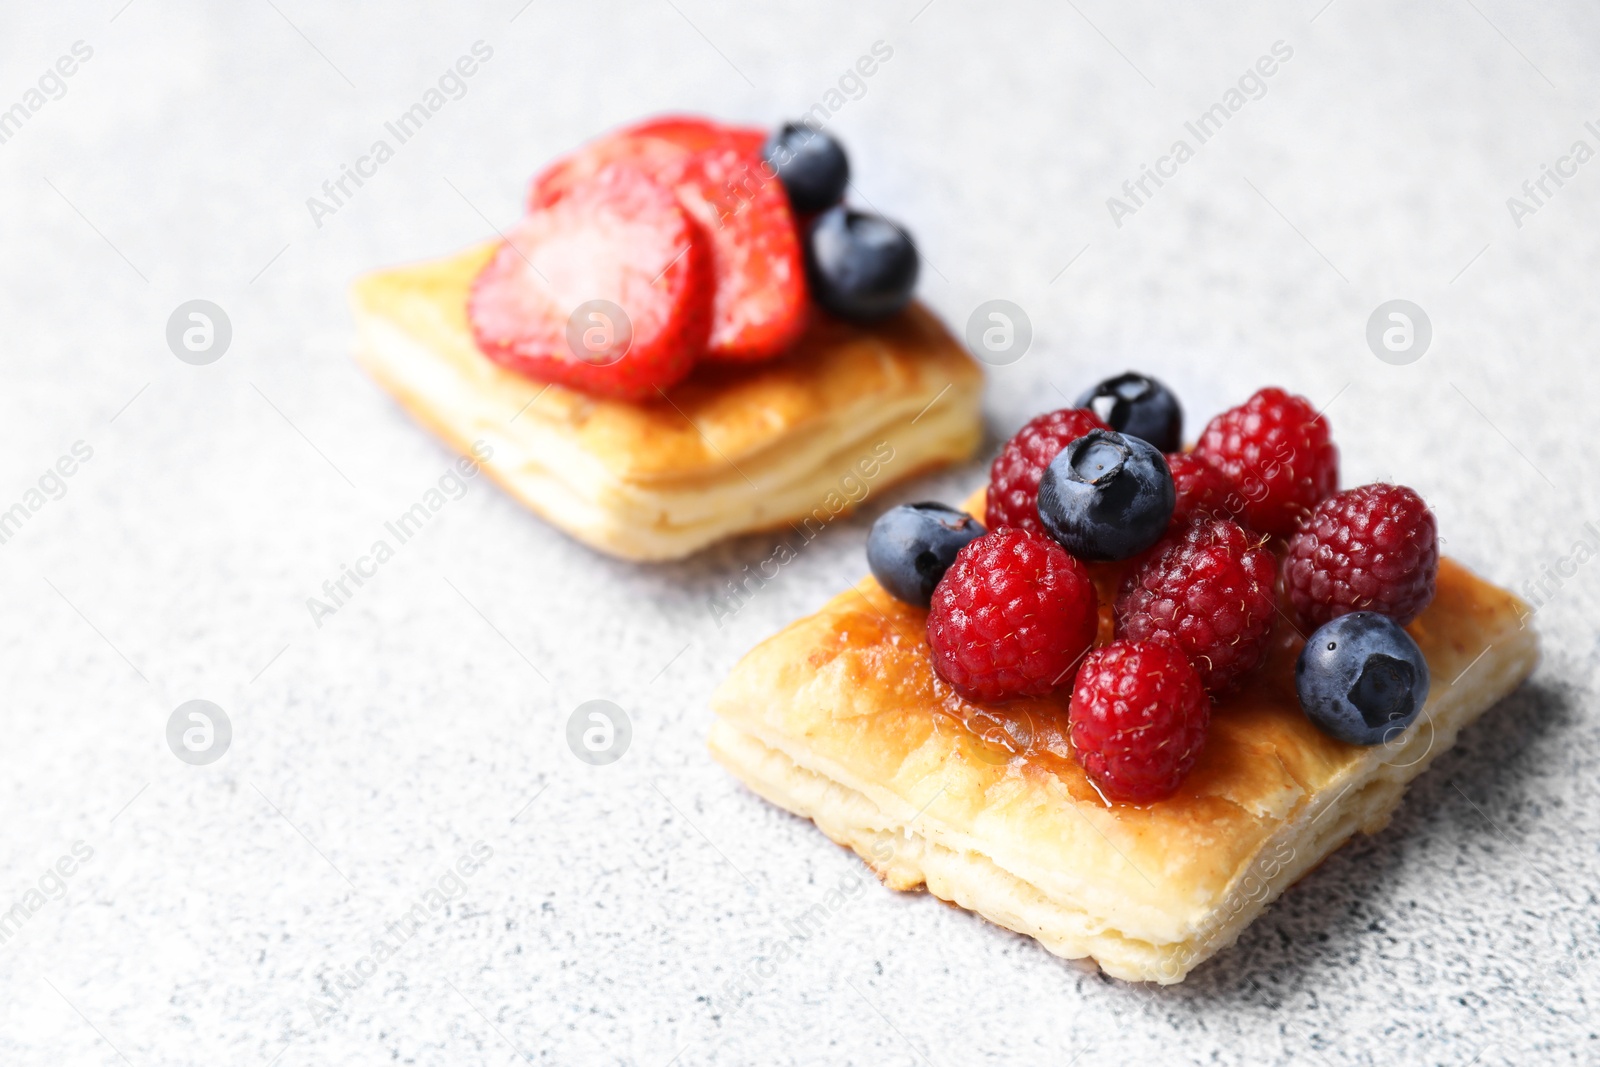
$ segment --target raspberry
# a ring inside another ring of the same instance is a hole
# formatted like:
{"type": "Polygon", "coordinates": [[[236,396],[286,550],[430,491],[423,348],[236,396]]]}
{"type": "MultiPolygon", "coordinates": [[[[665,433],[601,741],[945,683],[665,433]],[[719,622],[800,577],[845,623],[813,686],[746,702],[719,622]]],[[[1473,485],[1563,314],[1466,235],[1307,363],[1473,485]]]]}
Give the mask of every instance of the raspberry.
{"type": "Polygon", "coordinates": [[[1261,389],[1244,404],[1217,415],[1203,432],[1193,454],[1215,467],[1233,482],[1244,501],[1244,519],[1251,528],[1275,535],[1289,536],[1317,504],[1337,490],[1339,453],[1330,440],[1328,425],[1307,400],[1275,388],[1261,389]]]}
{"type": "Polygon", "coordinates": [[[1040,536],[1047,536],[1038,516],[1037,499],[1039,482],[1050,461],[1069,443],[1095,429],[1109,429],[1108,425],[1090,410],[1082,408],[1067,408],[1037,416],[1021,428],[1006,444],[991,466],[986,509],[986,525],[992,530],[1005,526],[1018,527],[1040,536]]]}
{"type": "Polygon", "coordinates": [[[1403,626],[1417,617],[1433,599],[1438,565],[1438,542],[1435,516],[1416,492],[1402,485],[1372,484],[1342,492],[1321,503],[1289,544],[1283,567],[1286,586],[1299,617],[1316,628],[1337,617],[1357,611],[1379,612],[1403,626]]]}
{"type": "Polygon", "coordinates": [[[1175,646],[1157,642],[1120,640],[1088,654],[1078,674],[1069,707],[1070,738],[1081,768],[1107,799],[1145,804],[1172,795],[1193,767],[1205,742],[1211,706],[1198,672],[1175,646]]]}
{"type": "Polygon", "coordinates": [[[1208,692],[1223,693],[1264,658],[1276,608],[1274,583],[1277,560],[1264,545],[1265,538],[1225,519],[1200,517],[1181,530],[1171,531],[1138,568],[1124,578],[1115,606],[1117,636],[1139,641],[1165,641],[1175,644],[1197,669],[1208,692]]]}
{"type": "Polygon", "coordinates": [[[964,699],[982,702],[997,702],[1024,696],[1042,696],[1069,682],[1071,672],[1095,638],[1098,622],[1096,592],[1084,566],[1053,541],[1012,527],[986,534],[963,547],[933,592],[927,630],[936,670],[964,699]]]}
{"type": "Polygon", "coordinates": [[[1169,529],[1183,529],[1191,518],[1202,515],[1236,520],[1243,501],[1228,478],[1218,469],[1191,454],[1170,453],[1165,456],[1174,483],[1176,502],[1169,529]]]}

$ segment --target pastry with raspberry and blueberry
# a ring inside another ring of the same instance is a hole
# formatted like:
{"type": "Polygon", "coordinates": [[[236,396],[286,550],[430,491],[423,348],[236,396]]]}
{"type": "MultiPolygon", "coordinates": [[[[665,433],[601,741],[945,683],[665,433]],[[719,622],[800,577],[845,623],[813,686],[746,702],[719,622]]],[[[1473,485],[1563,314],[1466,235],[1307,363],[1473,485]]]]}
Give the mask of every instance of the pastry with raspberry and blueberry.
{"type": "Polygon", "coordinates": [[[850,168],[842,146],[829,134],[795,123],[770,131],[669,115],[606,134],[548,165],[531,182],[524,215],[491,241],[445,258],[367,275],[351,289],[363,366],[421,422],[453,447],[479,455],[491,476],[527,506],[586,545],[637,561],[678,558],[732,534],[778,527],[817,530],[856,504],[866,483],[874,492],[924,470],[966,458],[981,439],[979,365],[914,294],[921,258],[903,226],[843,202],[850,168]]]}
{"type": "Polygon", "coordinates": [[[1082,407],[1039,414],[998,450],[987,487],[959,508],[924,503],[886,510],[867,536],[868,578],[748,652],[713,697],[712,754],[761,797],[812,820],[827,836],[857,852],[891,889],[925,889],[1120,979],[1171,984],[1229,945],[1282,891],[1354,835],[1384,827],[1411,779],[1532,670],[1539,646],[1522,601],[1439,554],[1436,517],[1413,489],[1384,483],[1341,490],[1331,428],[1310,401],[1273,387],[1210,419],[1193,450],[1183,451],[1182,407],[1166,385],[1129,371],[1083,392],[1082,407]]]}

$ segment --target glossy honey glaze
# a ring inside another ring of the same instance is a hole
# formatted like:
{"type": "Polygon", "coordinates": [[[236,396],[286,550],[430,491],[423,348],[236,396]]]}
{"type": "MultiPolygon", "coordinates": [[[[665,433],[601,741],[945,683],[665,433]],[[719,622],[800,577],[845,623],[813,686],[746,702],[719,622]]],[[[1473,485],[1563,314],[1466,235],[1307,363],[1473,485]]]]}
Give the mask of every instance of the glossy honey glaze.
{"type": "MultiPolygon", "coordinates": [[[[936,675],[926,637],[926,611],[897,601],[869,578],[832,604],[830,636],[809,654],[813,670],[844,656],[857,684],[872,687],[898,715],[928,717],[935,732],[951,738],[951,747],[999,771],[1015,774],[1048,774],[1059,780],[1076,800],[1105,803],[1077,766],[1067,734],[1068,688],[1049,696],[988,705],[966,701],[936,675]]],[[[1262,778],[1264,760],[1301,785],[1323,778],[1326,769],[1351,758],[1352,748],[1321,733],[1302,715],[1294,689],[1293,669],[1304,640],[1286,614],[1280,610],[1264,663],[1234,690],[1214,701],[1208,738],[1197,765],[1175,795],[1157,806],[1204,806],[1206,798],[1241,798],[1250,791],[1239,786],[1262,778]]],[[[1432,664],[1446,651],[1452,663],[1484,634],[1484,625],[1503,613],[1514,620],[1519,601],[1450,561],[1442,559],[1435,602],[1408,629],[1432,664]]],[[[1100,645],[1111,641],[1113,628],[1110,606],[1122,574],[1119,566],[1099,565],[1092,569],[1101,605],[1100,645]]],[[[1434,678],[1436,689],[1449,680],[1434,678]]]]}

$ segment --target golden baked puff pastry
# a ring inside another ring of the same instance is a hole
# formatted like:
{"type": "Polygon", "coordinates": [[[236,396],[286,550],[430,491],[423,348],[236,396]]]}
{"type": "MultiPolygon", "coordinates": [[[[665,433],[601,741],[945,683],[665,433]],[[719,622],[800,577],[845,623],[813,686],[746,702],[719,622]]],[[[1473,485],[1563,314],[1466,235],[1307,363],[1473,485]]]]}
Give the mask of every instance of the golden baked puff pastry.
{"type": "Polygon", "coordinates": [[[1215,707],[1201,759],[1174,797],[1147,806],[1107,805],[1079,770],[1065,735],[1067,695],[984,707],[963,701],[934,672],[925,633],[927,611],[896,601],[870,577],[748,652],[714,695],[710,747],[715,757],[759,795],[814,822],[831,839],[856,851],[891,889],[927,891],[1037,940],[1058,956],[1092,961],[1114,978],[1172,984],[1226,946],[1277,896],[1357,832],[1375,833],[1387,823],[1407,784],[1453,743],[1459,732],[1517,686],[1537,663],[1537,641],[1522,600],[1441,559],[1433,604],[1407,628],[1425,654],[1434,685],[1419,720],[1394,744],[1361,749],[1316,730],[1299,708],[1292,675],[1301,642],[1286,625],[1265,667],[1215,707]]]}
{"type": "Polygon", "coordinates": [[[596,549],[635,561],[676,559],[730,535],[813,521],[825,523],[861,497],[857,487],[881,488],[927,469],[969,457],[981,437],[979,366],[930,311],[916,302],[888,321],[858,327],[818,314],[793,350],[772,361],[737,367],[702,364],[688,379],[657,399],[636,403],[610,400],[525,378],[488,360],[475,345],[466,312],[469,285],[497,248],[493,242],[437,261],[377,272],[356,281],[351,296],[360,335],[359,362],[421,422],[462,453],[483,441],[486,470],[512,495],[557,527],[596,549]]]}

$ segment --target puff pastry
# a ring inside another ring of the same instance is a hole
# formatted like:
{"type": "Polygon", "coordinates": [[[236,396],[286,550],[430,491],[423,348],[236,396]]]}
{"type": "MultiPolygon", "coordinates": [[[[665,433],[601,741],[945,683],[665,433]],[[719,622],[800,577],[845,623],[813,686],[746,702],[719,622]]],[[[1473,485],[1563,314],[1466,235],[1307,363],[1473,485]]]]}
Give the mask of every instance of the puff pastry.
{"type": "Polygon", "coordinates": [[[747,368],[704,365],[662,399],[644,403],[613,402],[515,375],[480,355],[464,312],[468,287],[496,246],[490,243],[441,260],[370,274],[353,285],[352,302],[360,333],[359,362],[419,420],[463,453],[480,440],[492,447],[486,469],[505,489],[550,522],[597,549],[634,560],[679,558],[726,536],[810,520],[825,523],[872,490],[970,455],[980,439],[980,369],[930,311],[918,304],[888,322],[861,328],[818,316],[795,349],[780,359],[747,368]]]}
{"type": "Polygon", "coordinates": [[[1172,984],[1226,946],[1287,887],[1359,831],[1373,834],[1385,825],[1408,783],[1454,742],[1458,732],[1522,682],[1537,661],[1537,641],[1521,600],[1444,559],[1433,605],[1408,628],[1427,657],[1434,686],[1420,719],[1395,745],[1359,749],[1321,734],[1298,709],[1291,674],[1300,641],[1286,625],[1267,665],[1216,709],[1202,759],[1175,797],[1148,807],[1107,806],[1077,768],[1064,735],[1065,701],[1050,699],[987,707],[965,703],[934,675],[925,636],[925,612],[892,599],[870,578],[748,652],[715,694],[710,747],[716,758],[761,796],[814,822],[827,836],[857,852],[891,888],[927,890],[1037,941],[1060,957],[1093,961],[1114,978],[1172,984]]]}

